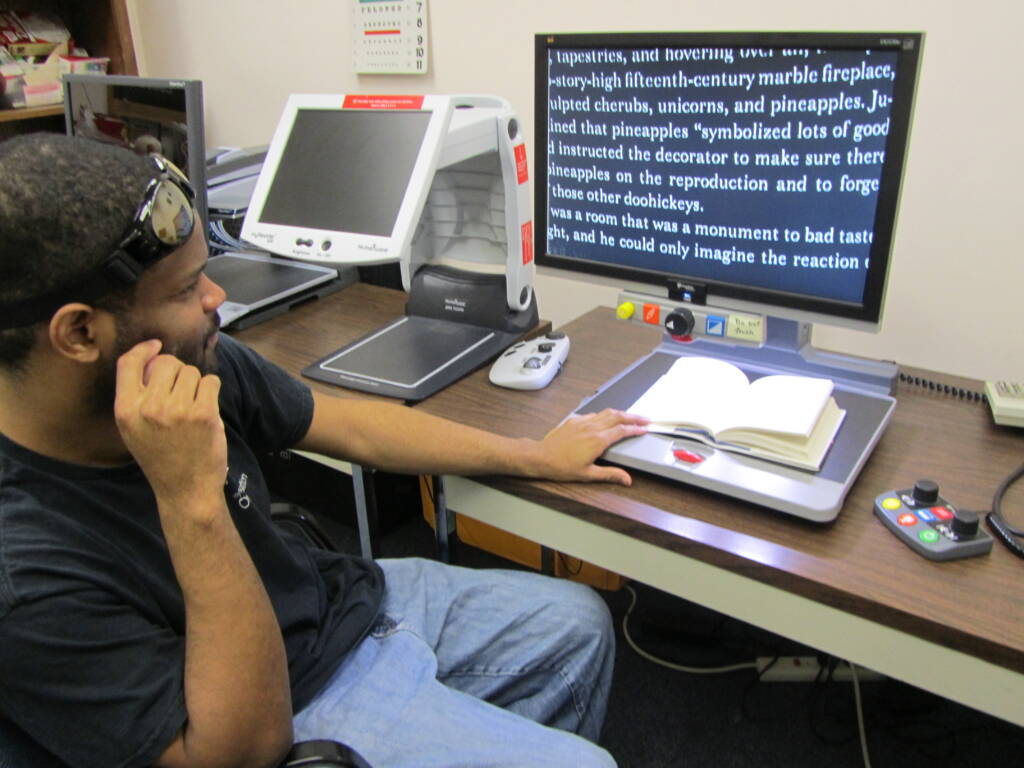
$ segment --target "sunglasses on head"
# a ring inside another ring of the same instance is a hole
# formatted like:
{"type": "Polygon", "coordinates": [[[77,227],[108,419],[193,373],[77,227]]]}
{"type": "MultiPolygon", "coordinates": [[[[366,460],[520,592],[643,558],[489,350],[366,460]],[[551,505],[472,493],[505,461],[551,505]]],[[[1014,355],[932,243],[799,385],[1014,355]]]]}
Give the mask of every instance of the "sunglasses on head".
{"type": "Polygon", "coordinates": [[[149,182],[140,205],[114,252],[86,275],[45,294],[0,308],[0,329],[22,327],[45,319],[60,306],[71,301],[92,301],[115,289],[134,284],[148,267],[185,244],[195,229],[197,215],[193,206],[195,191],[185,176],[173,163],[159,155],[150,155],[160,174],[149,182]]]}
{"type": "Polygon", "coordinates": [[[146,268],[183,245],[191,235],[195,225],[196,215],[194,207],[195,191],[184,175],[173,163],[157,154],[150,156],[160,172],[148,185],[141,203],[117,248],[100,268],[126,284],[133,284],[146,268]]]}

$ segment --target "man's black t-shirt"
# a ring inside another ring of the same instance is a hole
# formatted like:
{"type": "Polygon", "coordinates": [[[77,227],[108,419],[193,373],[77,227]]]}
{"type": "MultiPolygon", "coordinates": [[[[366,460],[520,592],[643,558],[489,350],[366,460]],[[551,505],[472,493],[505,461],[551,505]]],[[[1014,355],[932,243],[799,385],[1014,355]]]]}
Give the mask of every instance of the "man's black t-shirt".
{"type": "MultiPolygon", "coordinates": [[[[69,464],[40,456],[0,436],[0,712],[71,766],[149,766],[171,742],[186,720],[183,691],[185,617],[183,603],[148,482],[136,464],[104,470],[69,464]]],[[[227,435],[229,469],[224,493],[233,519],[261,577],[281,625],[287,651],[295,712],[308,703],[376,618],[383,592],[383,574],[373,562],[315,550],[270,522],[270,497],[255,456],[294,445],[307,432],[312,416],[312,397],[307,387],[224,335],[216,348],[222,385],[219,404],[227,435]]]]}

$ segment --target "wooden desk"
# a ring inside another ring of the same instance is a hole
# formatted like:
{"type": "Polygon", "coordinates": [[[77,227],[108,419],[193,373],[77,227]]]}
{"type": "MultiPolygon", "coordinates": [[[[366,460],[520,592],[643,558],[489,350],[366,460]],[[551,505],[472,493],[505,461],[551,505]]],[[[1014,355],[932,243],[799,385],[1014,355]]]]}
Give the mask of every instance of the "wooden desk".
{"type": "MultiPolygon", "coordinates": [[[[498,477],[444,479],[451,509],[711,608],[1024,726],[1024,565],[997,542],[989,556],[945,563],[930,562],[910,550],[883,527],[872,512],[873,498],[881,491],[910,486],[922,476],[937,480],[944,495],[966,508],[986,509],[999,482],[1024,460],[1024,430],[993,426],[987,406],[914,387],[900,387],[896,414],[835,522],[824,527],[716,494],[633,472],[633,487],[524,481],[498,477]]],[[[565,369],[547,389],[531,393],[494,388],[482,369],[417,405],[422,410],[514,437],[542,437],[597,388],[659,342],[661,330],[617,320],[610,309],[598,308],[564,327],[573,344],[565,369]]],[[[401,313],[402,294],[359,284],[242,332],[236,336],[297,376],[304,366],[401,313]]],[[[1008,512],[1024,508],[1024,487],[1016,487],[1003,502],[1008,512]]],[[[977,390],[979,383],[932,374],[932,378],[977,390]]],[[[370,396],[311,382],[311,386],[345,396],[370,396]]]]}
{"type": "MultiPolygon", "coordinates": [[[[402,315],[404,311],[405,295],[399,291],[356,282],[339,291],[299,306],[282,315],[231,334],[299,379],[304,367],[402,315]]],[[[358,523],[361,553],[366,557],[373,557],[377,523],[370,476],[361,466],[306,452],[299,452],[306,457],[352,476],[355,507],[358,523]]],[[[372,394],[344,389],[304,378],[304,382],[312,388],[338,396],[365,399],[384,399],[372,394]]]]}
{"type": "MultiPolygon", "coordinates": [[[[404,312],[405,294],[401,291],[360,283],[354,283],[334,293],[298,306],[284,314],[231,335],[297,377],[301,377],[301,370],[313,362],[368,333],[401,316],[404,312]]],[[[308,379],[303,379],[311,388],[343,397],[385,399],[368,393],[345,389],[308,379]]]]}
{"type": "MultiPolygon", "coordinates": [[[[339,291],[296,307],[284,314],[232,334],[236,338],[286,370],[297,378],[301,378],[301,370],[311,363],[402,316],[405,308],[406,296],[405,292],[356,282],[339,291]]],[[[362,555],[369,557],[374,556],[373,546],[377,525],[372,482],[365,469],[358,465],[307,452],[296,451],[306,457],[352,476],[362,555]]],[[[312,388],[337,396],[364,399],[398,401],[369,393],[341,388],[303,377],[304,382],[312,388]]],[[[529,335],[550,331],[550,321],[541,320],[529,335]]]]}
{"type": "MultiPolygon", "coordinates": [[[[633,471],[633,487],[519,481],[507,478],[444,478],[449,508],[748,622],[1024,726],[1024,563],[996,542],[991,555],[946,563],[931,562],[916,554],[885,529],[872,513],[874,497],[882,491],[910,486],[924,476],[938,481],[943,495],[967,509],[987,509],[997,485],[1024,460],[1024,430],[994,426],[987,406],[912,386],[901,386],[894,418],[834,523],[823,526],[705,491],[633,471]]],[[[602,384],[660,341],[660,330],[618,320],[611,309],[599,308],[563,327],[573,342],[565,370],[547,389],[532,393],[497,391],[480,371],[418,406],[433,413],[512,436],[540,438],[602,384]]],[[[1024,509],[1024,488],[1014,487],[1003,503],[1007,512],[1024,509]]],[[[980,383],[930,373],[929,378],[979,390],[980,383]]]]}

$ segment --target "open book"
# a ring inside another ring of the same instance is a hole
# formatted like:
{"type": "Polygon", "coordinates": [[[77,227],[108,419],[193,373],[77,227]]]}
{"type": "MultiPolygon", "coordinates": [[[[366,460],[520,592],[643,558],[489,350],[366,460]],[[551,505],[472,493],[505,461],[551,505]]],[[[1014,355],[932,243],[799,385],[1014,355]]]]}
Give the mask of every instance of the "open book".
{"type": "Polygon", "coordinates": [[[845,416],[832,397],[833,383],[830,379],[791,375],[768,375],[751,382],[737,366],[720,359],[682,356],[627,411],[651,419],[649,431],[699,440],[713,446],[810,470],[819,470],[845,416]]]}

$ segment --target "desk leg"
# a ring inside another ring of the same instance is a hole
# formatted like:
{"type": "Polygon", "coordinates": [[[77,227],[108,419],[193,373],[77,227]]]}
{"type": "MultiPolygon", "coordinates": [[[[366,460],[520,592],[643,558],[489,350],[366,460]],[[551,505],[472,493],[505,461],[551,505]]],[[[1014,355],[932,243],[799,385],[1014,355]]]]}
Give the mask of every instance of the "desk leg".
{"type": "Polygon", "coordinates": [[[445,563],[452,563],[452,540],[450,535],[449,520],[442,476],[432,476],[431,480],[434,492],[434,519],[438,558],[445,563]]]}
{"type": "Polygon", "coordinates": [[[365,471],[360,465],[353,463],[351,466],[352,470],[353,486],[361,553],[364,558],[373,558],[373,542],[379,540],[379,524],[372,471],[365,471]]]}

